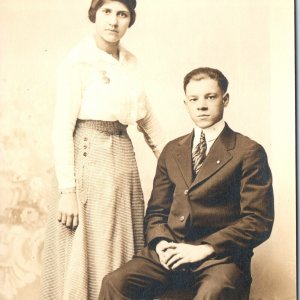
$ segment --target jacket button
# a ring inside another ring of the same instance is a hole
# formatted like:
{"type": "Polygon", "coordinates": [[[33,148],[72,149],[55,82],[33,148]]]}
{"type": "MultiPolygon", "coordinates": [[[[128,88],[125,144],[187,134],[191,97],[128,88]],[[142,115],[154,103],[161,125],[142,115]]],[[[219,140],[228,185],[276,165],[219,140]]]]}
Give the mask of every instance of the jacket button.
{"type": "Polygon", "coordinates": [[[188,195],[188,190],[185,190],[184,193],[184,195],[188,195]]]}
{"type": "Polygon", "coordinates": [[[82,154],[86,157],[87,156],[87,152],[85,152],[82,154]]]}
{"type": "Polygon", "coordinates": [[[86,137],[84,137],[84,141],[87,141],[89,139],[86,137]]]}
{"type": "Polygon", "coordinates": [[[182,217],[181,215],[180,220],[182,223],[185,219],[185,217],[183,216],[182,217]]]}

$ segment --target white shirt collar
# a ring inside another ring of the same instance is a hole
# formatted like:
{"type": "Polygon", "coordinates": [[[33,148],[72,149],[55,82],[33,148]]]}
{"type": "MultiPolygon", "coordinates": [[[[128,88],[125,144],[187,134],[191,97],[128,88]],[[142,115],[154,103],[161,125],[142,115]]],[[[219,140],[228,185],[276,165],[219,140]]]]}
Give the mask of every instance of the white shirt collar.
{"type": "Polygon", "coordinates": [[[203,131],[204,132],[207,145],[207,154],[210,149],[212,145],[217,138],[225,127],[225,122],[223,119],[221,120],[210,127],[203,129],[202,128],[195,126],[194,129],[194,133],[193,148],[196,147],[200,140],[201,133],[202,129],[203,131]]]}

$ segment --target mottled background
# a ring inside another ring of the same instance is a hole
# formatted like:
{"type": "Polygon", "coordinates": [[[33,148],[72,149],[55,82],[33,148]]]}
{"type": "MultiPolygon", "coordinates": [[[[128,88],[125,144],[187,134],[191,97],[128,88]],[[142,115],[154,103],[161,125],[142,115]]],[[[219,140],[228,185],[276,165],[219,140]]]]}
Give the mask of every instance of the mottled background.
{"type": "MultiPolygon", "coordinates": [[[[224,117],[233,129],[248,135],[262,144],[267,151],[274,178],[276,218],[271,238],[256,250],[253,262],[253,274],[252,299],[296,299],[296,270],[295,151],[294,38],[293,0],[138,0],[137,23],[129,30],[123,44],[137,55],[140,61],[149,95],[168,140],[190,131],[192,126],[183,104],[182,78],[187,72],[198,66],[209,66],[219,68],[229,77],[231,101],[224,117]]],[[[88,22],[87,14],[89,0],[74,1],[68,0],[36,1],[1,0],[0,11],[0,189],[0,299],[38,299],[38,294],[47,206],[57,195],[50,138],[55,91],[57,66],[67,52],[74,44],[93,30],[93,26],[88,22]]],[[[134,128],[129,128],[135,147],[146,201],[149,195],[155,168],[155,158],[134,128]]]]}

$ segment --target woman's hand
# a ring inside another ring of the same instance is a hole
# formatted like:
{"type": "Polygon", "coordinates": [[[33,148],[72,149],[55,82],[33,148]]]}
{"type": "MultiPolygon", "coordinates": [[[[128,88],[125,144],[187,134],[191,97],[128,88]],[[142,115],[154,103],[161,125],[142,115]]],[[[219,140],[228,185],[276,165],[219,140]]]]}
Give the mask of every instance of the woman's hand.
{"type": "Polygon", "coordinates": [[[76,193],[74,192],[75,193],[71,193],[61,194],[60,197],[58,207],[58,211],[57,218],[60,223],[70,229],[75,230],[77,227],[79,223],[78,208],[76,193]]]}

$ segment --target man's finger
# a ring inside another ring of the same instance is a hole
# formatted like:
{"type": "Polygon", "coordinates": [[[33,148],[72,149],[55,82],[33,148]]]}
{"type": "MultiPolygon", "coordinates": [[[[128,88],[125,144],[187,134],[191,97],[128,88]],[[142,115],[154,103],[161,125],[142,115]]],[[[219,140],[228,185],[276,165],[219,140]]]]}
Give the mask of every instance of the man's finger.
{"type": "Polygon", "coordinates": [[[165,261],[164,252],[162,251],[158,251],[157,254],[158,254],[159,260],[161,264],[165,269],[169,270],[169,268],[166,264],[165,261]]]}
{"type": "Polygon", "coordinates": [[[181,258],[183,259],[180,259],[176,262],[174,264],[171,268],[173,270],[174,270],[181,266],[182,265],[187,263],[187,262],[186,258],[181,258]]]}
{"type": "Polygon", "coordinates": [[[165,240],[165,242],[160,244],[159,246],[159,250],[161,251],[165,251],[170,248],[172,243],[166,242],[165,240]]]}
{"type": "Polygon", "coordinates": [[[169,270],[169,268],[160,258],[160,262],[163,267],[168,270],[169,270]]]}
{"type": "Polygon", "coordinates": [[[171,266],[179,260],[183,258],[182,257],[180,254],[176,254],[170,258],[166,263],[168,267],[173,267],[171,266]]]}
{"type": "Polygon", "coordinates": [[[168,249],[168,250],[164,252],[165,260],[168,265],[168,261],[175,255],[180,253],[175,249],[168,249]]]}
{"type": "Polygon", "coordinates": [[[167,264],[161,263],[164,268],[168,270],[170,270],[170,268],[166,265],[167,264]]]}
{"type": "Polygon", "coordinates": [[[158,256],[161,261],[164,261],[164,252],[160,250],[158,250],[157,253],[158,256]]]}

